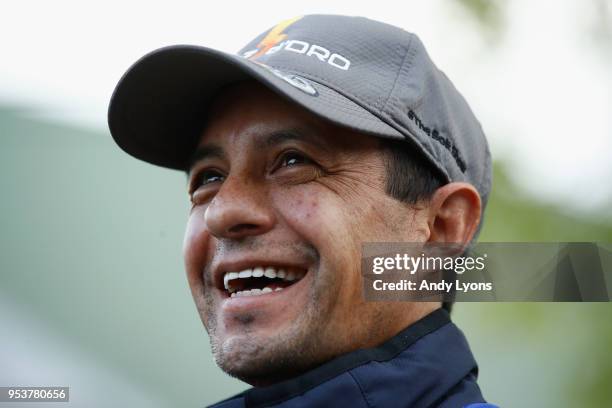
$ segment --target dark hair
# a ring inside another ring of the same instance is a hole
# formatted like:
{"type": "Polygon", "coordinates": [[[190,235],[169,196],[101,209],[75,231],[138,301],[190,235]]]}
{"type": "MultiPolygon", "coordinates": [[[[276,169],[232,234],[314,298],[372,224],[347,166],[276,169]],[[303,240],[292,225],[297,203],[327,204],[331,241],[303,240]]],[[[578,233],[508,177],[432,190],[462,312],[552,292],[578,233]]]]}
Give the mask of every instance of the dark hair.
{"type": "MultiPolygon", "coordinates": [[[[390,140],[383,140],[382,145],[387,154],[386,169],[387,174],[386,193],[397,200],[411,204],[415,204],[424,200],[429,200],[437,189],[446,184],[444,177],[412,146],[405,142],[390,140]]],[[[442,307],[450,313],[452,308],[453,302],[443,302],[442,307]]]]}
{"type": "Polygon", "coordinates": [[[446,184],[443,178],[433,166],[427,162],[425,158],[412,147],[404,142],[388,140],[383,140],[383,147],[386,151],[388,158],[386,162],[387,177],[386,190],[387,194],[400,201],[412,204],[416,204],[420,201],[430,199],[436,190],[443,185],[446,184]]]}

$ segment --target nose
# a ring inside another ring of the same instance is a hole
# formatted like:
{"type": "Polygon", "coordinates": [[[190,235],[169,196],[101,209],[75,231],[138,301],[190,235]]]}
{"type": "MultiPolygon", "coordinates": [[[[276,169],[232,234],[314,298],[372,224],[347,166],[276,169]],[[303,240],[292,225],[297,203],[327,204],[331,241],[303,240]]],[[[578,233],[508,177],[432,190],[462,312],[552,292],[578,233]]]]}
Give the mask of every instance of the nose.
{"type": "Polygon", "coordinates": [[[272,229],[275,222],[274,214],[263,185],[243,178],[230,176],[224,182],[207,208],[205,214],[205,224],[210,233],[217,238],[240,239],[244,237],[263,234],[272,229]]]}

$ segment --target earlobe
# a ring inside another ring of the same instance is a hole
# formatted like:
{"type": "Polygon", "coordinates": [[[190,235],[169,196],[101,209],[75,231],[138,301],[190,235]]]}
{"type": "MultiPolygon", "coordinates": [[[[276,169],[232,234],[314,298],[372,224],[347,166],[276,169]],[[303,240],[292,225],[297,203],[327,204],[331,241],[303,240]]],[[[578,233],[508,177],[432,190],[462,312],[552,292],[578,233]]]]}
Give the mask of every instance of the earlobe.
{"type": "Polygon", "coordinates": [[[445,185],[438,189],[431,198],[428,222],[430,230],[430,235],[429,242],[448,243],[458,243],[465,244],[469,243],[477,230],[481,214],[481,201],[479,193],[473,185],[463,182],[454,182],[445,185]]]}

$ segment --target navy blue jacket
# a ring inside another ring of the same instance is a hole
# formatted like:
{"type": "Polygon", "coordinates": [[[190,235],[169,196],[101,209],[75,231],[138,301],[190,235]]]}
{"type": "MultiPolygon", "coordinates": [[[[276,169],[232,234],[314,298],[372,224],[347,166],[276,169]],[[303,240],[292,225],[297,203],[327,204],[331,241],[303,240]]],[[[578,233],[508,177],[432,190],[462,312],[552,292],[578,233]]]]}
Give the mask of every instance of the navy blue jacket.
{"type": "Polygon", "coordinates": [[[266,387],[256,387],[216,404],[214,408],[313,407],[361,407],[461,408],[475,403],[474,407],[495,407],[491,405],[480,405],[484,400],[476,381],[478,368],[463,333],[451,322],[449,315],[445,310],[439,309],[413,324],[378,347],[358,350],[341,356],[295,378],[266,387]]]}

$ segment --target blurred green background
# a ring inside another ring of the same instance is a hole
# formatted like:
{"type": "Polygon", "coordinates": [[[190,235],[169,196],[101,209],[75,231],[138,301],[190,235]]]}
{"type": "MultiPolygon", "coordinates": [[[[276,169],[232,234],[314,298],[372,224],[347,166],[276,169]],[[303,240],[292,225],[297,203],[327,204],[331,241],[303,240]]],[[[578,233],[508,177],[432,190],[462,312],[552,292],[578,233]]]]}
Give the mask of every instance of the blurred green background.
{"type": "MultiPolygon", "coordinates": [[[[213,364],[207,337],[192,302],[182,267],[181,243],[188,207],[184,175],[138,162],[120,151],[107,133],[40,117],[39,112],[13,103],[0,106],[0,385],[54,385],[71,387],[71,406],[97,407],[118,406],[205,406],[247,387],[224,374],[213,364]]],[[[480,366],[480,382],[486,398],[502,407],[608,407],[612,405],[612,304],[483,303],[456,305],[452,316],[468,337],[480,366]]],[[[494,185],[480,241],[612,241],[612,220],[608,206],[587,213],[574,210],[559,200],[556,204],[544,203],[513,181],[511,165],[499,160],[495,164],[494,185]]],[[[458,2],[490,41],[493,50],[504,34],[505,2],[466,0],[458,2]]],[[[609,46],[610,30],[606,19],[592,27],[609,46]]],[[[604,178],[591,183],[610,183],[604,178]]]]}

